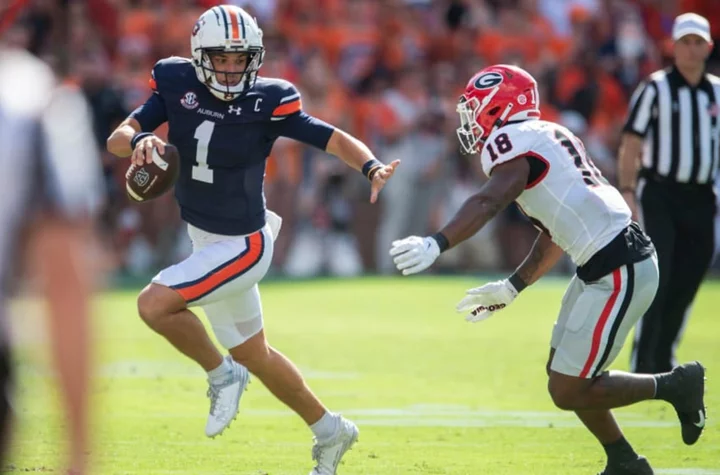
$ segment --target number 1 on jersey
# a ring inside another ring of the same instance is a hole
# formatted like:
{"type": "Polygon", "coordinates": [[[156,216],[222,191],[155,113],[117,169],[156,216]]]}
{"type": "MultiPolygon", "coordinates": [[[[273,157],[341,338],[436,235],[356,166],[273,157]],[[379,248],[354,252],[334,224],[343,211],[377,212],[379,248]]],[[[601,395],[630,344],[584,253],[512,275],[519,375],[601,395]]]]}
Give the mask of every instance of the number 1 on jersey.
{"type": "Polygon", "coordinates": [[[197,145],[195,161],[198,163],[192,167],[192,179],[212,184],[213,182],[213,171],[208,165],[207,161],[208,157],[209,144],[215,127],[215,123],[206,119],[197,128],[195,132],[194,138],[198,141],[197,145]]]}

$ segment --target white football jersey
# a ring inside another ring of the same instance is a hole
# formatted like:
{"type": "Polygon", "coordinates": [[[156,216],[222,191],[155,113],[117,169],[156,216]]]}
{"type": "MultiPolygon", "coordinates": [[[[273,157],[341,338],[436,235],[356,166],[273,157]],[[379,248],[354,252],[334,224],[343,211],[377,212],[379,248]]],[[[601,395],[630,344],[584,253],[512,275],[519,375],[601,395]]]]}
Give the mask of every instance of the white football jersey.
{"type": "Polygon", "coordinates": [[[537,228],[549,234],[553,242],[565,251],[577,266],[583,266],[594,254],[605,246],[631,223],[631,212],[618,190],[607,182],[589,158],[581,141],[566,128],[558,124],[540,120],[530,120],[518,123],[509,124],[494,131],[486,141],[481,154],[481,161],[484,173],[490,176],[495,166],[520,157],[530,157],[534,158],[532,180],[515,201],[537,228]]]}

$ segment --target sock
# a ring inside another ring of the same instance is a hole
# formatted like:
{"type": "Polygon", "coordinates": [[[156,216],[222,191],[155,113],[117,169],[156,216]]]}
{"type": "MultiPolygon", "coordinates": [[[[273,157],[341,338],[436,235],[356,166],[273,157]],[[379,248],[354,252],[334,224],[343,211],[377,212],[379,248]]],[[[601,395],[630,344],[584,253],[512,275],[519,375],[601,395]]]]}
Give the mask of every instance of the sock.
{"type": "Polygon", "coordinates": [[[656,387],[654,399],[669,401],[669,399],[672,395],[670,390],[671,386],[672,372],[667,372],[654,375],[654,378],[656,387]]]}
{"type": "Polygon", "coordinates": [[[333,436],[337,431],[339,422],[338,417],[334,414],[328,411],[326,411],[324,415],[316,422],[310,426],[310,428],[315,436],[319,440],[326,440],[333,436]]]}
{"type": "Polygon", "coordinates": [[[224,358],[221,364],[216,368],[208,372],[208,377],[212,383],[220,383],[226,380],[232,372],[232,364],[228,359],[224,358]]]}
{"type": "Polygon", "coordinates": [[[636,460],[638,456],[624,436],[616,441],[603,446],[607,456],[609,466],[636,460]]]}

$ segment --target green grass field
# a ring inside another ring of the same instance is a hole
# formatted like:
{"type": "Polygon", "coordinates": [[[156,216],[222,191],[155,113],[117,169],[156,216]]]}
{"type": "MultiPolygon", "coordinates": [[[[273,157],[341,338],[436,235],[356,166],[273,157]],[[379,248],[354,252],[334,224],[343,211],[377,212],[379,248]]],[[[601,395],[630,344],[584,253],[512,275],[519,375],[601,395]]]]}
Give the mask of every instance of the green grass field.
{"type": "MultiPolygon", "coordinates": [[[[551,329],[567,280],[547,280],[527,290],[511,307],[492,319],[471,325],[453,310],[467,287],[478,285],[478,280],[418,278],[370,279],[342,281],[272,282],[262,286],[266,326],[270,341],[298,364],[313,389],[332,410],[342,412],[360,425],[360,442],[348,453],[340,470],[341,475],[418,474],[596,474],[603,468],[604,452],[571,415],[555,409],[546,391],[545,363],[551,329]]],[[[309,473],[311,434],[301,421],[273,399],[260,382],[254,379],[242,400],[240,416],[223,436],[211,441],[203,436],[207,405],[204,373],[144,326],[135,312],[135,292],[106,293],[99,301],[96,322],[98,379],[95,386],[96,409],[92,458],[96,474],[272,475],[309,473]]],[[[680,354],[682,360],[699,359],[709,367],[709,423],[697,446],[684,447],[674,412],[669,406],[653,401],[618,411],[618,416],[635,448],[650,459],[659,474],[720,474],[720,437],[715,415],[720,408],[720,338],[720,282],[705,283],[696,303],[680,354]]],[[[21,377],[18,399],[19,417],[10,472],[60,472],[62,421],[58,414],[57,394],[48,373],[47,344],[40,329],[42,321],[32,303],[18,303],[14,317],[21,377]]],[[[628,344],[613,367],[627,368],[628,344]]]]}

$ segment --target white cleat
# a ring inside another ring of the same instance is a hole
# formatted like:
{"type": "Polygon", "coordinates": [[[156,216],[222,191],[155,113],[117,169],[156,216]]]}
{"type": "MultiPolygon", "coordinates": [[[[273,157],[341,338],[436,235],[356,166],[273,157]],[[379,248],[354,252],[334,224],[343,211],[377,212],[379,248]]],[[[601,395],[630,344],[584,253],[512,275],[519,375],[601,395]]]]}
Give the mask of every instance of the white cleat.
{"type": "Polygon", "coordinates": [[[207,395],[210,400],[210,410],[205,430],[206,436],[211,437],[215,437],[223,432],[237,416],[239,405],[239,400],[249,381],[249,373],[247,369],[227,356],[233,367],[232,373],[228,380],[220,384],[209,384],[207,395]]]}
{"type": "Polygon", "coordinates": [[[352,422],[340,416],[339,417],[339,428],[335,435],[324,441],[319,441],[315,438],[315,443],[312,450],[312,458],[317,463],[309,475],[336,475],[338,467],[343,456],[353,445],[358,440],[359,431],[356,425],[352,422]]]}

